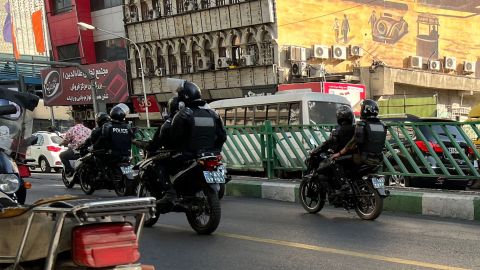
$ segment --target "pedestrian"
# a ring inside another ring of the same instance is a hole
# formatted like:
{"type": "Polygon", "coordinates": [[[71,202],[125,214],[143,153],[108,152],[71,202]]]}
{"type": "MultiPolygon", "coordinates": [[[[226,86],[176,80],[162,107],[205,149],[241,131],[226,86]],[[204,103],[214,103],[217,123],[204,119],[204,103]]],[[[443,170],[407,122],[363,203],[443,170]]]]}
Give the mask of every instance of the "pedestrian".
{"type": "Polygon", "coordinates": [[[343,36],[344,44],[347,44],[348,42],[348,34],[350,30],[349,22],[346,14],[344,14],[344,18],[342,22],[342,32],[343,36]]]}
{"type": "Polygon", "coordinates": [[[335,18],[334,21],[333,28],[335,35],[335,42],[338,43],[340,30],[340,27],[338,18],[335,18]]]}

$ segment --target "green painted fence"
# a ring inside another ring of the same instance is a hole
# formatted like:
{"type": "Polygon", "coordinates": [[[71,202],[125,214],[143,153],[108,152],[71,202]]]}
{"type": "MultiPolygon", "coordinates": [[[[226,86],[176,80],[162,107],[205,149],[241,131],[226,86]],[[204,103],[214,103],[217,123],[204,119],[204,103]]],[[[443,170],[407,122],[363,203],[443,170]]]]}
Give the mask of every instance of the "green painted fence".
{"type": "MultiPolygon", "coordinates": [[[[454,122],[421,122],[417,123],[387,123],[388,130],[384,153],[384,160],[383,173],[387,175],[398,175],[424,177],[442,177],[452,179],[479,179],[480,175],[476,160],[480,160],[480,153],[473,141],[480,137],[479,122],[458,123],[454,122]]],[[[300,171],[306,169],[303,161],[310,150],[319,145],[328,137],[334,127],[333,125],[318,126],[273,126],[267,121],[263,126],[226,126],[228,137],[222,152],[227,168],[242,171],[261,171],[271,178],[281,173],[291,171],[300,171]]],[[[150,139],[155,129],[140,129],[136,135],[137,139],[146,140],[150,139]]],[[[135,163],[142,158],[142,153],[134,148],[133,150],[135,163]]]]}

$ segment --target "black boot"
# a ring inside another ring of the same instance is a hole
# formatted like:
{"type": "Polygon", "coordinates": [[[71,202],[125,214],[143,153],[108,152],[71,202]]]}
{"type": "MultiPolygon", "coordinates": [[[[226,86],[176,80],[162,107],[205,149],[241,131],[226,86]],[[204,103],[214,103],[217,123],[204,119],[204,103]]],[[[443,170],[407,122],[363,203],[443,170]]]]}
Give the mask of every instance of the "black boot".
{"type": "Polygon", "coordinates": [[[175,204],[175,200],[177,199],[176,191],[171,187],[165,192],[165,194],[161,199],[157,200],[157,206],[162,214],[170,212],[175,204]]]}

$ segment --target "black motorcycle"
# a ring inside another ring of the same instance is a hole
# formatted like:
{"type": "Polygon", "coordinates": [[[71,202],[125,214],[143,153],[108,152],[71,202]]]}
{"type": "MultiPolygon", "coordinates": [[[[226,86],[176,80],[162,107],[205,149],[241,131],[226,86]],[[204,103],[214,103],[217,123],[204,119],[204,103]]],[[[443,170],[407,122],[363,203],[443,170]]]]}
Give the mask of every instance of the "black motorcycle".
{"type": "Polygon", "coordinates": [[[30,172],[26,163],[34,160],[25,160],[25,155],[27,147],[36,143],[37,137],[31,136],[32,126],[27,124],[34,120],[31,113],[37,105],[39,100],[37,96],[31,94],[18,92],[0,87],[0,191],[6,194],[16,202],[20,204],[25,204],[28,185],[23,178],[30,176],[30,172]]]}
{"type": "Polygon", "coordinates": [[[85,194],[89,195],[93,194],[95,190],[104,189],[114,190],[118,196],[127,196],[134,195],[135,185],[133,174],[133,167],[130,163],[129,157],[117,162],[106,164],[103,158],[97,156],[103,154],[104,150],[94,150],[84,155],[75,162],[75,167],[73,176],[69,179],[68,183],[79,183],[81,188],[85,194]]]}
{"type": "Polygon", "coordinates": [[[332,161],[329,153],[321,153],[317,156],[308,158],[305,162],[307,166],[307,173],[300,184],[299,197],[301,203],[304,209],[309,213],[317,213],[322,210],[327,199],[332,206],[339,207],[343,207],[347,210],[354,209],[360,218],[366,220],[374,220],[383,212],[383,199],[389,195],[384,186],[384,176],[375,174],[380,168],[380,166],[363,166],[353,174],[344,172],[342,162],[351,160],[351,156],[344,156],[332,161]],[[346,183],[349,188],[345,190],[341,189],[340,183],[346,183]],[[343,179],[336,179],[339,177],[343,179]]]}
{"type": "MultiPolygon", "coordinates": [[[[184,212],[191,227],[199,234],[210,234],[215,231],[220,222],[221,216],[221,209],[218,194],[220,188],[220,184],[225,184],[224,168],[221,162],[221,156],[211,153],[201,155],[196,159],[186,162],[176,174],[170,177],[174,189],[177,195],[177,199],[173,206],[169,205],[157,205],[157,210],[155,215],[147,216],[144,226],[151,227],[158,221],[160,214],[165,214],[169,212],[184,212]]],[[[162,198],[166,195],[166,191],[164,187],[159,181],[161,180],[158,173],[164,171],[160,167],[172,161],[171,152],[165,151],[146,159],[135,166],[134,170],[138,180],[137,193],[138,197],[154,197],[158,200],[162,198]]]]}

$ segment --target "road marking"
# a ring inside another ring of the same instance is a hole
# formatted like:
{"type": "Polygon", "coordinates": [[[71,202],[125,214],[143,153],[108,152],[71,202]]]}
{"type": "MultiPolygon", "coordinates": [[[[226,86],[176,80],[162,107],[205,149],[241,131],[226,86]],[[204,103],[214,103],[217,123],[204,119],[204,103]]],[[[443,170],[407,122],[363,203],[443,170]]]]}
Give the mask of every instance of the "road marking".
{"type": "MultiPolygon", "coordinates": [[[[377,255],[346,250],[325,247],[280,240],[254,237],[243,235],[219,232],[215,232],[214,235],[226,237],[235,239],[248,241],[282,246],[300,249],[316,251],[326,253],[342,255],[373,260],[402,264],[434,269],[449,270],[470,270],[467,268],[463,268],[431,263],[405,259],[377,255]]],[[[160,226],[177,230],[185,230],[187,229],[175,226],[161,224],[160,226]]]]}

